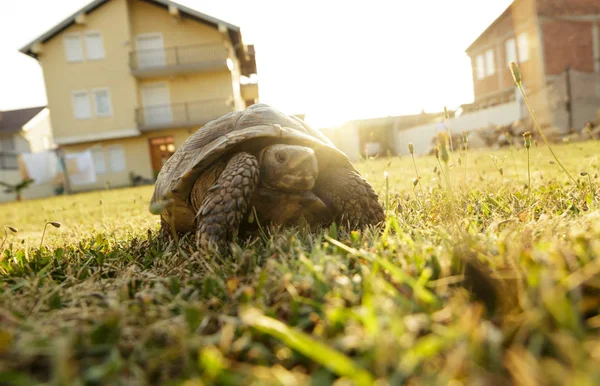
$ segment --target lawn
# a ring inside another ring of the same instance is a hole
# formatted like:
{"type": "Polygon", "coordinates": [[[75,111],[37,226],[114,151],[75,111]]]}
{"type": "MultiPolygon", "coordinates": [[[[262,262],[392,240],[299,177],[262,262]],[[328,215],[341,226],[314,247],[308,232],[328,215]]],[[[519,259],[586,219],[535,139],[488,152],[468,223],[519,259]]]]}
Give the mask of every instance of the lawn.
{"type": "Polygon", "coordinates": [[[260,239],[241,241],[228,258],[200,255],[187,238],[166,244],[157,237],[159,219],[147,210],[153,187],[130,188],[0,205],[0,225],[15,227],[18,233],[9,230],[0,263],[0,384],[153,385],[183,384],[274,385],[402,385],[596,385],[600,382],[600,143],[594,142],[556,145],[554,151],[578,184],[568,178],[544,146],[530,148],[531,184],[528,189],[528,156],[523,146],[497,151],[453,152],[447,169],[433,156],[415,158],[421,183],[415,184],[415,165],[409,156],[357,162],[357,167],[375,187],[388,211],[387,224],[360,232],[331,227],[312,235],[303,229],[274,230],[260,239]],[[48,224],[40,246],[46,222],[60,222],[60,228],[48,224]]]}

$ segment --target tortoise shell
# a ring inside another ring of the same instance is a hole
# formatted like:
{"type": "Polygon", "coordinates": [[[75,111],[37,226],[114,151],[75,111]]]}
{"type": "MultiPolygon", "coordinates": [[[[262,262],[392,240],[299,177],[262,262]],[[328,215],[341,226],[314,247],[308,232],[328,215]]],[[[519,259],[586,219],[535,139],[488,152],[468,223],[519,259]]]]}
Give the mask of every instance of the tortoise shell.
{"type": "Polygon", "coordinates": [[[263,147],[276,143],[298,144],[312,148],[315,152],[319,165],[319,171],[334,166],[340,166],[356,171],[347,156],[342,152],[321,132],[311,128],[298,118],[284,114],[265,104],[255,104],[243,111],[234,111],[208,123],[190,136],[165,163],[157,177],[154,193],[151,200],[151,205],[159,201],[169,200],[170,204],[163,209],[161,216],[166,223],[176,223],[177,231],[188,232],[193,230],[195,214],[189,203],[190,192],[195,182],[218,161],[229,157],[236,152],[243,151],[256,155],[263,147]]]}

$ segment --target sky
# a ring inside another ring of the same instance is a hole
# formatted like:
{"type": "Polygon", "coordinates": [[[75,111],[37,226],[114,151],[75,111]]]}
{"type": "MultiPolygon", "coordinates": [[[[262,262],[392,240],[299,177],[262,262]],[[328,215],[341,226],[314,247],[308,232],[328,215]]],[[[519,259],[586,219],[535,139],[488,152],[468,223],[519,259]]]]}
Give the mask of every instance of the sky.
{"type": "MultiPolygon", "coordinates": [[[[288,0],[180,0],[179,3],[241,27],[245,43],[255,45],[259,84],[260,100],[288,114],[305,114],[306,122],[318,128],[336,126],[348,120],[393,115],[412,114],[422,111],[441,111],[445,105],[452,109],[473,100],[470,60],[464,51],[495,18],[510,4],[511,0],[372,0],[365,1],[313,0],[292,1],[288,0]]],[[[91,0],[21,0],[0,2],[0,111],[46,104],[46,99],[42,71],[37,61],[18,52],[18,50],[91,0]]]]}

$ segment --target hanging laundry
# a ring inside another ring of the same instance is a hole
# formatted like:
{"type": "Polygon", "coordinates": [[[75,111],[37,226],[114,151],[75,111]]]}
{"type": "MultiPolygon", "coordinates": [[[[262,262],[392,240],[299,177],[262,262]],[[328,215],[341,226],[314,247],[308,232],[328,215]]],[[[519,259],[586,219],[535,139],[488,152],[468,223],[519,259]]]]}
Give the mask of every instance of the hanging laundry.
{"type": "Polygon", "coordinates": [[[64,155],[65,165],[70,181],[74,185],[92,184],[96,182],[96,174],[93,157],[90,150],[77,153],[69,153],[64,155]]]}
{"type": "Polygon", "coordinates": [[[45,152],[31,153],[22,153],[19,157],[19,168],[21,176],[24,180],[30,178],[34,180],[34,185],[39,185],[53,182],[56,178],[59,171],[58,168],[59,159],[53,151],[43,151],[45,152]]]}

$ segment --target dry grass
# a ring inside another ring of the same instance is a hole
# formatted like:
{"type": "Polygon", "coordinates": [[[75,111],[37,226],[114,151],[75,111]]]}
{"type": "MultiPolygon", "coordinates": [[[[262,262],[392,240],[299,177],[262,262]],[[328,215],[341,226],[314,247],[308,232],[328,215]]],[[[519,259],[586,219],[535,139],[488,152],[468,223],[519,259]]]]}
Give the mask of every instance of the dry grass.
{"type": "Polygon", "coordinates": [[[311,235],[302,230],[274,231],[264,239],[243,241],[230,258],[200,256],[185,238],[177,246],[157,240],[158,219],[147,211],[152,188],[126,189],[0,205],[0,223],[18,228],[18,234],[9,233],[0,264],[0,384],[180,384],[332,384],[426,384],[503,385],[566,384],[591,385],[600,383],[600,210],[600,155],[597,142],[554,147],[565,167],[580,180],[581,187],[574,186],[551,159],[546,149],[531,148],[531,195],[527,189],[527,156],[524,149],[509,149],[498,153],[468,151],[468,166],[455,144],[448,170],[451,194],[435,157],[416,157],[422,187],[413,187],[415,169],[411,157],[364,161],[357,165],[385,200],[384,170],[388,172],[390,213],[385,227],[350,233],[333,227],[311,235]],[[48,227],[43,247],[38,246],[46,221],[59,221],[62,228],[48,227]]]}

